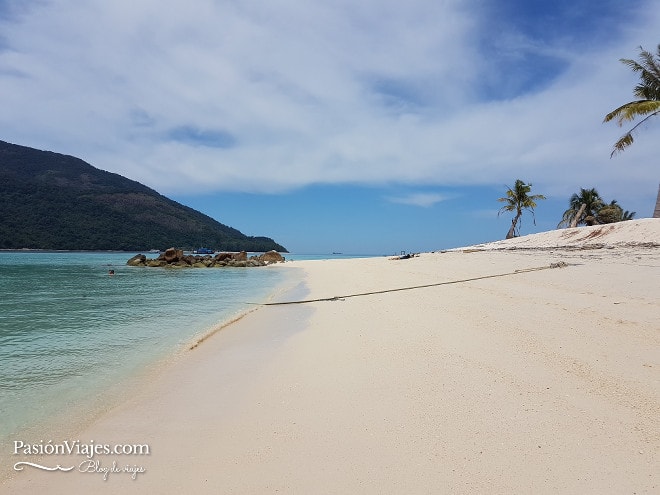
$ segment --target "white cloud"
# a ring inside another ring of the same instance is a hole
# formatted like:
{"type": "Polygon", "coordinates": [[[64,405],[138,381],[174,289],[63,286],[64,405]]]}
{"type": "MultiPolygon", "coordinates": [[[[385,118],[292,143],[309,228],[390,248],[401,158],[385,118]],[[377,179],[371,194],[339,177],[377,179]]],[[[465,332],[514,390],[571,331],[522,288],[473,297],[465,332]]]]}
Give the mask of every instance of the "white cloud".
{"type": "Polygon", "coordinates": [[[387,198],[388,201],[395,203],[428,208],[440,202],[450,199],[448,196],[437,193],[413,193],[403,196],[392,196],[387,198]]]}
{"type": "Polygon", "coordinates": [[[510,224],[510,219],[498,215],[499,209],[489,209],[483,208],[485,209],[479,209],[471,210],[468,214],[469,217],[477,219],[486,219],[492,221],[499,218],[505,218],[510,224]]]}
{"type": "MultiPolygon", "coordinates": [[[[133,178],[168,194],[220,190],[279,191],[315,183],[400,183],[423,185],[502,184],[521,178],[562,195],[593,184],[622,199],[658,179],[653,134],[658,132],[659,121],[642,130],[632,148],[611,161],[608,152],[623,130],[601,123],[605,113],[631,98],[635,78],[617,59],[636,56],[638,44],[654,50],[660,18],[660,7],[649,1],[644,16],[608,44],[573,50],[568,45],[548,45],[522,37],[519,32],[498,32],[479,2],[416,0],[408,2],[383,1],[249,2],[211,1],[183,2],[155,0],[110,2],[61,0],[35,3],[17,18],[0,24],[5,40],[0,56],[0,139],[77,155],[96,166],[133,178]],[[555,58],[559,68],[544,83],[512,96],[505,87],[518,77],[510,64],[498,72],[498,62],[515,60],[517,48],[533,62],[535,55],[555,58]],[[484,81],[490,77],[507,99],[483,99],[484,81]],[[482,50],[482,41],[498,38],[501,60],[482,50]]],[[[420,205],[434,203],[434,196],[410,197],[420,205]]]]}

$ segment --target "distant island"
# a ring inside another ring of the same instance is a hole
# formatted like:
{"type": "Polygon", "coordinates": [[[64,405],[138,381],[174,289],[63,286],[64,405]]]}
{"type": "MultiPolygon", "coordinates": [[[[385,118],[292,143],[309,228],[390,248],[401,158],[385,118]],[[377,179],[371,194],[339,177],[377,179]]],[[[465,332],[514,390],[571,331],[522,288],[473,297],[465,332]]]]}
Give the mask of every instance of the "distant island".
{"type": "Polygon", "coordinates": [[[98,169],[78,158],[48,151],[44,151],[0,141],[0,249],[89,250],[143,251],[155,249],[163,250],[172,246],[189,251],[204,246],[218,250],[261,252],[272,251],[289,252],[271,238],[248,236],[198,211],[167,198],[149,187],[119,175],[98,169]]]}

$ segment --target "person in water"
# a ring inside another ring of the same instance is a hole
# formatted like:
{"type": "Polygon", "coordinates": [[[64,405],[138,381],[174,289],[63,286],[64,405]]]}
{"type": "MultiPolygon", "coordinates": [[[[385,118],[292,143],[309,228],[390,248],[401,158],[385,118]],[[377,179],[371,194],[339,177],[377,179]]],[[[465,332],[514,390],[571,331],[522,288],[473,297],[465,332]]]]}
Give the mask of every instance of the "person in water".
{"type": "Polygon", "coordinates": [[[112,276],[115,274],[115,271],[112,269],[110,269],[108,273],[111,277],[112,276]]]}

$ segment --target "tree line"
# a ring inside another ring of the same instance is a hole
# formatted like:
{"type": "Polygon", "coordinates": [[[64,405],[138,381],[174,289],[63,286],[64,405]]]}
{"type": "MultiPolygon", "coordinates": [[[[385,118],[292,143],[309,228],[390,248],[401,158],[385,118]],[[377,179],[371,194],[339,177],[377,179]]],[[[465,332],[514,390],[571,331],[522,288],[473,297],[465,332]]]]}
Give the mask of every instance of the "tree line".
{"type": "MultiPolygon", "coordinates": [[[[619,60],[640,76],[640,80],[632,92],[638,99],[624,104],[606,115],[603,122],[615,120],[621,127],[625,121],[633,121],[639,117],[643,118],[620,138],[615,144],[611,153],[611,157],[627,148],[635,141],[633,135],[641,124],[660,113],[660,45],[658,45],[656,56],[640,47],[639,60],[621,59],[619,60]]],[[[597,225],[624,221],[633,219],[636,213],[624,210],[615,199],[608,203],[603,199],[595,188],[588,189],[580,188],[579,192],[572,195],[569,201],[569,207],[564,213],[558,227],[576,227],[582,225],[597,225]]],[[[532,186],[519,179],[511,187],[507,187],[506,196],[497,200],[506,204],[497,213],[515,212],[506,239],[518,236],[523,211],[528,210],[533,216],[537,201],[547,199],[541,194],[530,194],[532,186]]]]}
{"type": "MultiPolygon", "coordinates": [[[[563,213],[562,220],[558,223],[558,228],[567,227],[587,226],[619,222],[633,219],[636,213],[625,210],[618,204],[617,200],[613,200],[608,203],[603,199],[595,188],[587,189],[581,187],[579,192],[572,195],[569,201],[569,208],[563,213]]],[[[499,210],[498,215],[505,212],[515,212],[506,239],[518,236],[523,212],[527,210],[534,216],[534,209],[537,205],[537,201],[547,199],[541,194],[530,195],[532,184],[527,184],[518,178],[513,187],[507,187],[506,196],[497,199],[506,204],[499,210]]]]}

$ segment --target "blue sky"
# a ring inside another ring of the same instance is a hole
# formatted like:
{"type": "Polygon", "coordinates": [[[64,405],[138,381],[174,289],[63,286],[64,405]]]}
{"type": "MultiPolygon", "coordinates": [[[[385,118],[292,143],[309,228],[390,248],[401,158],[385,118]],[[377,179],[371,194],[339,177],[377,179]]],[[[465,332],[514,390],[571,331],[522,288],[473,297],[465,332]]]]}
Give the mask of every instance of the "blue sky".
{"type": "Polygon", "coordinates": [[[555,229],[573,191],[592,186],[641,218],[651,215],[660,179],[655,150],[660,122],[652,122],[641,129],[632,148],[610,159],[611,146],[625,130],[601,123],[605,114],[631,99],[636,77],[617,60],[637,57],[639,45],[654,52],[659,42],[660,6],[657,1],[637,1],[621,9],[621,1],[593,0],[518,1],[514,0],[365,0],[358,3],[339,0],[244,2],[226,0],[59,1],[0,0],[0,140],[78,156],[95,166],[134,179],[247,234],[271,236],[293,252],[391,253],[401,251],[427,251],[498,239],[506,234],[511,216],[497,217],[498,199],[517,178],[533,183],[533,191],[548,196],[536,209],[536,226],[529,215],[523,216],[522,234],[555,229]]]}

